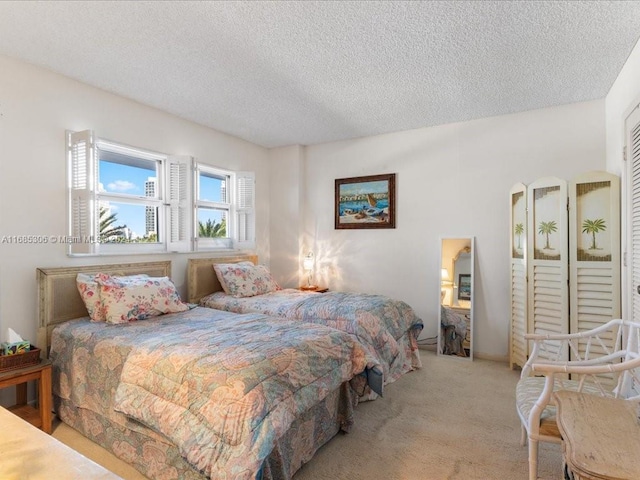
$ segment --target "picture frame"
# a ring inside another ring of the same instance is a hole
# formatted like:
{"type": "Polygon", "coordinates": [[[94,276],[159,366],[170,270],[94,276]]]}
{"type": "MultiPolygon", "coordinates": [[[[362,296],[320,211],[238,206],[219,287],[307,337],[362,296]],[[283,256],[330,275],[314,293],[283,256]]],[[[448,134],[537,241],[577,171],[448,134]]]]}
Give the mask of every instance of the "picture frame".
{"type": "Polygon", "coordinates": [[[458,300],[471,300],[471,274],[459,274],[458,283],[458,300]]]}
{"type": "Polygon", "coordinates": [[[337,179],[335,179],[335,229],[364,229],[395,228],[396,217],[395,196],[395,173],[337,179]]]}

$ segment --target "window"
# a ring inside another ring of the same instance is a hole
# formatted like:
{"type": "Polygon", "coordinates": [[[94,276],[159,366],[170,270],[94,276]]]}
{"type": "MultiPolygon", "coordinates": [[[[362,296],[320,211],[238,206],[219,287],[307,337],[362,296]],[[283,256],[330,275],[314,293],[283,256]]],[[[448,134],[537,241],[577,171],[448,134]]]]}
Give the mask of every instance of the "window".
{"type": "Polygon", "coordinates": [[[196,197],[195,208],[197,249],[221,247],[230,248],[232,244],[231,233],[227,226],[231,213],[231,197],[232,193],[230,187],[232,179],[230,173],[209,167],[198,165],[195,170],[196,197]]]}
{"type": "Polygon", "coordinates": [[[98,164],[98,188],[96,194],[98,204],[99,240],[100,244],[125,243],[160,243],[164,241],[164,233],[159,231],[159,216],[162,205],[162,193],[157,183],[161,178],[160,171],[163,165],[164,158],[143,158],[140,152],[124,152],[116,146],[105,142],[97,142],[98,164]]]}
{"type": "Polygon", "coordinates": [[[192,168],[195,173],[192,179],[191,170],[194,163],[190,157],[175,157],[125,146],[93,137],[92,131],[68,132],[69,254],[114,254],[156,252],[183,252],[212,249],[253,248],[255,243],[254,230],[254,177],[252,173],[236,173],[197,164],[192,168]],[[244,183],[250,184],[248,195],[237,194],[247,188],[244,183]]]}
{"type": "Polygon", "coordinates": [[[255,236],[254,199],[254,174],[247,172],[231,172],[203,165],[197,164],[195,170],[195,200],[196,250],[202,250],[220,248],[253,248],[255,236]]]}

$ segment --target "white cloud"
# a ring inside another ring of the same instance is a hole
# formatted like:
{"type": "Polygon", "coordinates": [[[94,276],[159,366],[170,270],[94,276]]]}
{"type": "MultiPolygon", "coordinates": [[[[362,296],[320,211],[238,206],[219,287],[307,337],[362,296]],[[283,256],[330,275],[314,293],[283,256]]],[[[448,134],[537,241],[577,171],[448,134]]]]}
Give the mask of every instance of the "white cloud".
{"type": "Polygon", "coordinates": [[[129,181],[123,180],[116,180],[115,182],[111,182],[107,185],[108,191],[118,191],[122,192],[130,190],[134,190],[136,188],[135,184],[129,181]]]}

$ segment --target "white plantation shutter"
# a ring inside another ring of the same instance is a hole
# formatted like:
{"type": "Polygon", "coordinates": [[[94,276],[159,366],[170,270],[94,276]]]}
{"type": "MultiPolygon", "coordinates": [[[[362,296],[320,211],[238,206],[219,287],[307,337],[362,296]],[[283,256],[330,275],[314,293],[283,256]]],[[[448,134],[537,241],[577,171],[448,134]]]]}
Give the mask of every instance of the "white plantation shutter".
{"type": "Polygon", "coordinates": [[[235,215],[236,221],[234,241],[234,248],[240,249],[255,248],[255,174],[252,172],[237,172],[235,175],[235,215]]]}
{"type": "MultiPolygon", "coordinates": [[[[568,232],[567,187],[566,181],[552,176],[535,181],[528,186],[527,254],[528,284],[528,322],[527,331],[538,334],[569,333],[568,255],[568,232]]],[[[549,351],[552,357],[559,352],[549,351]]]]}
{"type": "Polygon", "coordinates": [[[626,257],[630,259],[627,279],[628,285],[625,297],[625,303],[634,321],[640,320],[640,273],[640,108],[636,107],[626,120],[626,161],[628,193],[627,203],[628,207],[627,217],[629,225],[627,229],[629,233],[627,242],[629,251],[626,257]]]}
{"type": "Polygon", "coordinates": [[[182,156],[172,156],[167,158],[165,165],[165,174],[166,184],[165,199],[167,207],[166,212],[167,236],[166,240],[168,252],[186,252],[191,251],[192,237],[191,217],[192,219],[191,180],[192,157],[182,156]]]}
{"type": "Polygon", "coordinates": [[[528,345],[523,336],[527,331],[527,193],[527,188],[523,183],[518,183],[510,190],[510,206],[511,210],[510,223],[510,241],[511,247],[510,251],[511,281],[511,320],[510,343],[510,368],[517,366],[523,367],[528,355],[528,345]]]}
{"type": "Polygon", "coordinates": [[[94,142],[93,131],[86,130],[79,132],[67,132],[68,167],[68,208],[70,209],[68,234],[77,241],[69,243],[69,255],[97,253],[98,243],[91,240],[97,240],[99,218],[97,211],[97,203],[94,198],[97,182],[97,162],[94,142]]]}

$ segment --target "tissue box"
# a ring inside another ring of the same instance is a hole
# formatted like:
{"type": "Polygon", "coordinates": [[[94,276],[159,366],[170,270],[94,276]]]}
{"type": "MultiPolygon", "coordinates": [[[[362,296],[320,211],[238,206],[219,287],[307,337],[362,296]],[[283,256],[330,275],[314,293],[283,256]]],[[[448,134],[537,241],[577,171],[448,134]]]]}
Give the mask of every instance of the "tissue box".
{"type": "Polygon", "coordinates": [[[0,355],[9,355],[22,354],[28,352],[30,349],[30,341],[21,341],[19,342],[10,343],[6,342],[0,344],[0,355]]]}

